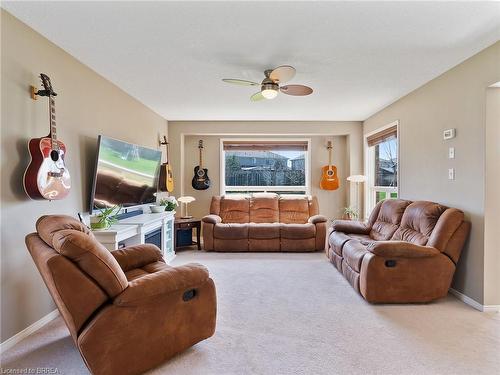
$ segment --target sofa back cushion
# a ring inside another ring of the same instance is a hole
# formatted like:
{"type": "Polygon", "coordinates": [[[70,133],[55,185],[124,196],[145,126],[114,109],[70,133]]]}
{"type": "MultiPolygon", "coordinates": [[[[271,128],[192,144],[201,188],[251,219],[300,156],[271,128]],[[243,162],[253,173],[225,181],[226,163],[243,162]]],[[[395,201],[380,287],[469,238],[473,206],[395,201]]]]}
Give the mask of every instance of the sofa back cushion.
{"type": "Polygon", "coordinates": [[[397,230],[400,224],[406,208],[410,205],[410,201],[399,199],[388,199],[379,203],[374,211],[377,215],[375,219],[374,214],[369,218],[369,222],[373,221],[372,228],[370,232],[370,237],[377,241],[389,240],[397,230]]]}
{"type": "Polygon", "coordinates": [[[242,195],[228,195],[220,198],[220,210],[219,215],[221,218],[223,223],[248,223],[250,220],[250,201],[248,196],[242,195]]]}
{"type": "Polygon", "coordinates": [[[312,201],[312,197],[307,196],[287,195],[281,195],[279,201],[279,222],[286,224],[306,224],[310,216],[310,207],[313,203],[312,201]]]}
{"type": "Polygon", "coordinates": [[[116,260],[106,248],[96,240],[93,234],[83,225],[78,221],[70,216],[60,215],[43,216],[37,221],[36,226],[37,231],[42,240],[63,256],[72,261],[80,269],[98,284],[110,297],[114,297],[123,291],[128,285],[127,279],[123,271],[116,260]]]}
{"type": "Polygon", "coordinates": [[[31,233],[26,238],[26,245],[48,289],[68,328],[74,341],[76,342],[78,333],[84,325],[97,309],[108,301],[109,297],[97,284],[94,280],[69,259],[59,254],[50,246],[36,233],[31,233]]]}
{"type": "Polygon", "coordinates": [[[274,193],[253,193],[250,199],[250,222],[257,223],[275,223],[279,222],[279,196],[274,193]]]}
{"type": "Polygon", "coordinates": [[[436,203],[425,201],[417,201],[410,204],[406,209],[401,220],[401,224],[392,237],[393,240],[410,242],[422,246],[426,245],[440,217],[447,208],[446,207],[436,203]]]}

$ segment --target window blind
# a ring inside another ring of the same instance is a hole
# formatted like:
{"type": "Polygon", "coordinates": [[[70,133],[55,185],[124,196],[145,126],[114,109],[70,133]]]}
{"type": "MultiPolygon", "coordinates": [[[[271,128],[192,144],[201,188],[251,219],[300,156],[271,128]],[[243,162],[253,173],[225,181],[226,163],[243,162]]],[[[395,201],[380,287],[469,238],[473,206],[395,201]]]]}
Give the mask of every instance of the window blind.
{"type": "Polygon", "coordinates": [[[396,125],[389,128],[383,130],[367,137],[367,142],[369,147],[375,146],[385,141],[393,138],[397,138],[397,127],[396,125]]]}
{"type": "Polygon", "coordinates": [[[307,151],[308,145],[307,141],[280,141],[264,140],[260,141],[256,140],[251,140],[247,141],[223,141],[223,151],[270,151],[274,150],[289,151],[307,151]]]}

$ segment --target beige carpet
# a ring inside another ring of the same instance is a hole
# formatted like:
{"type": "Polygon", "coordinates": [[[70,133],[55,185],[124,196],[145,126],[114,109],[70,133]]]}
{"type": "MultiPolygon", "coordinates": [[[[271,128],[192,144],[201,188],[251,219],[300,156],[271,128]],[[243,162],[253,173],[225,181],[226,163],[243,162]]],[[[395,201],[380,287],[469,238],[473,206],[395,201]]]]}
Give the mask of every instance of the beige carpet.
{"type": "MultiPolygon", "coordinates": [[[[208,266],[216,283],[218,298],[218,322],[215,336],[203,342],[151,372],[151,374],[200,375],[223,374],[490,374],[500,374],[500,315],[481,313],[450,297],[430,305],[370,305],[359,296],[322,254],[221,254],[190,251],[180,253],[175,260],[176,265],[196,260],[208,266]]],[[[2,368],[57,367],[60,374],[84,374],[88,373],[62,322],[59,318],[5,353],[2,362],[2,368]]]]}

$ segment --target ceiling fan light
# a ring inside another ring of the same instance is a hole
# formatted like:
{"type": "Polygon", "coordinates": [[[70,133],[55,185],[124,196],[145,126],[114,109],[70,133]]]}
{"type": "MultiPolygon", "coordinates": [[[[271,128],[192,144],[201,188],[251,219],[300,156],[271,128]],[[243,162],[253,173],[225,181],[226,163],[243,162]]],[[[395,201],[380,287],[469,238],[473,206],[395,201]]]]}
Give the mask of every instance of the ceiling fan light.
{"type": "Polygon", "coordinates": [[[262,96],[267,99],[273,99],[278,95],[278,91],[274,89],[265,89],[261,91],[262,96]]]}

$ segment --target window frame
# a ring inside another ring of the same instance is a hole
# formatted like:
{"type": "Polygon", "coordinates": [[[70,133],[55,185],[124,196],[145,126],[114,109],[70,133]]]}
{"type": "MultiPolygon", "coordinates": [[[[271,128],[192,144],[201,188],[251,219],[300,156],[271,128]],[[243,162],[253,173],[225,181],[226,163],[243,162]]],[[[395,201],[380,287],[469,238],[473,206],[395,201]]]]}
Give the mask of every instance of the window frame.
{"type": "Polygon", "coordinates": [[[278,191],[283,192],[303,192],[307,195],[311,195],[311,138],[280,138],[258,137],[253,137],[251,138],[220,138],[220,148],[219,152],[220,160],[220,195],[226,194],[226,191],[237,192],[262,192],[274,192],[278,191]],[[266,142],[277,142],[275,143],[294,141],[307,142],[307,150],[305,153],[305,186],[226,186],[225,181],[225,159],[224,142],[245,142],[251,141],[258,143],[259,141],[266,142]]]}
{"type": "Polygon", "coordinates": [[[400,180],[401,170],[400,147],[400,120],[395,120],[395,121],[376,129],[370,133],[364,134],[364,146],[366,182],[364,192],[364,217],[368,218],[376,203],[376,192],[383,192],[388,193],[388,199],[396,199],[390,197],[391,193],[397,193],[398,198],[400,195],[400,180]],[[375,167],[374,163],[375,151],[375,146],[368,146],[368,137],[378,133],[394,126],[396,126],[397,152],[398,163],[397,164],[397,187],[377,186],[374,185],[375,177],[375,167]]]}

